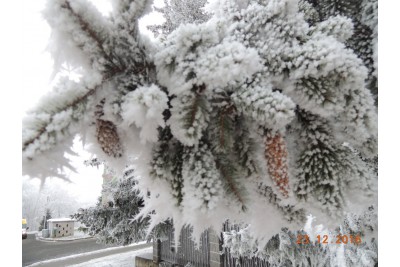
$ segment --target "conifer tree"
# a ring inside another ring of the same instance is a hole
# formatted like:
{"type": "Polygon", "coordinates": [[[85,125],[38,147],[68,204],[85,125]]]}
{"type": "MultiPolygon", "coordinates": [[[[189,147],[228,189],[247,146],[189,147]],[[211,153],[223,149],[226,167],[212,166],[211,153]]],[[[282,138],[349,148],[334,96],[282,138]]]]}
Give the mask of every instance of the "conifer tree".
{"type": "MultiPolygon", "coordinates": [[[[152,42],[138,30],[138,19],[150,10],[151,0],[115,0],[112,16],[105,18],[86,0],[49,0],[44,15],[52,28],[51,49],[57,66],[67,63],[81,68],[82,76],[78,82],[64,78],[23,121],[23,173],[35,177],[62,176],[63,167],[71,167],[64,153],[69,152],[74,136],[78,134],[90,145],[90,151],[114,169],[122,171],[126,165],[133,164],[138,181],[135,185],[144,201],[144,207],[137,217],[150,215],[149,229],[168,219],[172,219],[176,230],[187,224],[192,225],[195,237],[210,226],[218,230],[226,219],[251,225],[250,231],[259,236],[260,244],[264,244],[284,226],[296,229],[305,222],[306,214],[311,213],[326,225],[337,225],[347,212],[355,212],[376,202],[376,176],[366,160],[377,156],[377,112],[369,85],[369,64],[358,56],[360,51],[350,45],[356,22],[343,16],[332,17],[324,8],[296,0],[219,1],[211,7],[210,18],[174,26],[165,33],[165,38],[152,42]]],[[[364,1],[359,8],[370,17],[371,10],[364,1]]],[[[367,37],[366,42],[373,45],[373,39],[367,37]]]]}
{"type": "Polygon", "coordinates": [[[50,209],[46,209],[46,213],[42,220],[40,222],[39,229],[37,230],[41,231],[43,229],[47,229],[47,220],[52,219],[51,211],[50,209]]]}
{"type": "Polygon", "coordinates": [[[173,0],[164,0],[164,7],[160,8],[155,7],[154,10],[161,13],[166,21],[160,25],[151,25],[147,28],[152,31],[156,38],[161,34],[164,37],[180,26],[181,24],[188,23],[193,23],[198,24],[206,21],[210,18],[210,14],[207,13],[204,9],[204,7],[207,2],[206,0],[189,0],[185,1],[173,0]]]}
{"type": "Polygon", "coordinates": [[[146,231],[148,224],[148,219],[133,221],[134,217],[139,213],[139,209],[143,206],[143,200],[138,196],[138,192],[134,190],[135,180],[133,174],[133,169],[127,168],[125,171],[124,176],[120,179],[115,187],[111,189],[112,200],[105,204],[100,197],[95,207],[80,209],[73,217],[87,227],[83,229],[90,235],[96,236],[97,240],[104,244],[110,244],[127,245],[136,242],[146,240],[146,231]]]}

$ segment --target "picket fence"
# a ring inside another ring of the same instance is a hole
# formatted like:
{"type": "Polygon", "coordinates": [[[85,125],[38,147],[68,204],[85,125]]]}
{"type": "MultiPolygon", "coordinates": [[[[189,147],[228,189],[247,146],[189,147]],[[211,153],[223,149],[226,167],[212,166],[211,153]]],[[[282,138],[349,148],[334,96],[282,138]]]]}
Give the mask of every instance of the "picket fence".
{"type": "MultiPolygon", "coordinates": [[[[179,239],[179,243],[177,247],[175,246],[174,237],[174,231],[172,225],[166,232],[166,237],[160,240],[159,241],[159,258],[162,266],[170,266],[215,267],[270,267],[267,261],[256,257],[252,258],[241,257],[236,258],[231,255],[228,249],[222,247],[222,237],[219,241],[219,246],[213,246],[210,242],[211,235],[216,233],[211,233],[207,230],[202,234],[198,248],[191,238],[191,230],[189,227],[185,227],[181,230],[181,234],[179,239]],[[211,254],[219,254],[219,259],[216,261],[212,259],[211,254]]],[[[239,227],[235,225],[230,225],[227,221],[223,226],[223,231],[229,231],[233,229],[239,230],[239,227]]]]}

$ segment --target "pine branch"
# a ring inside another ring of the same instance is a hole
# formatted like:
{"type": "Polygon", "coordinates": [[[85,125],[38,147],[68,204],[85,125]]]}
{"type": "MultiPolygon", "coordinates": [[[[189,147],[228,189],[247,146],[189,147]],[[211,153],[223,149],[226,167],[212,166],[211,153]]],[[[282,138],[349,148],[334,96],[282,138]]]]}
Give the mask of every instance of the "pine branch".
{"type": "Polygon", "coordinates": [[[196,95],[196,96],[193,102],[193,108],[191,110],[190,115],[190,119],[188,123],[188,125],[192,126],[195,120],[196,116],[196,115],[198,111],[198,107],[200,100],[200,96],[196,95]]]}
{"type": "Polygon", "coordinates": [[[197,145],[208,125],[209,119],[209,104],[206,99],[205,96],[196,92],[188,92],[178,96],[177,98],[172,99],[171,103],[172,107],[171,112],[171,116],[167,124],[170,125],[172,134],[183,144],[187,146],[197,145]]]}
{"type": "MultiPolygon", "coordinates": [[[[66,9],[71,12],[72,16],[76,18],[77,19],[82,30],[85,32],[94,40],[101,52],[103,57],[111,64],[113,65],[113,69],[117,69],[116,72],[120,72],[123,70],[118,66],[117,66],[109,56],[104,49],[104,42],[96,32],[91,28],[89,23],[86,21],[84,19],[81,15],[75,12],[72,8],[69,1],[66,1],[65,4],[61,5],[61,7],[66,9]]],[[[84,44],[80,45],[83,46],[84,44]]]]}
{"type": "Polygon", "coordinates": [[[282,201],[277,195],[271,187],[263,185],[264,184],[259,184],[257,193],[264,197],[268,202],[272,204],[286,217],[288,221],[293,222],[291,221],[304,222],[306,221],[306,217],[305,210],[301,208],[300,209],[296,209],[296,207],[292,205],[281,205],[281,201],[282,201]]]}
{"type": "Polygon", "coordinates": [[[224,179],[226,185],[228,186],[229,190],[228,192],[232,193],[242,206],[242,210],[244,213],[247,209],[244,198],[241,193],[240,190],[236,184],[239,182],[234,177],[235,168],[232,166],[228,166],[228,165],[223,163],[222,160],[218,160],[218,157],[216,160],[216,165],[224,179]]]}
{"type": "Polygon", "coordinates": [[[310,196],[314,197],[329,213],[334,214],[341,210],[345,202],[344,192],[349,185],[349,182],[359,184],[356,186],[368,184],[368,179],[364,177],[363,170],[364,166],[360,162],[356,164],[356,155],[352,153],[350,149],[337,142],[332,135],[332,131],[327,121],[318,116],[312,114],[308,112],[297,110],[297,116],[302,127],[300,135],[305,147],[301,153],[297,161],[297,168],[300,170],[297,178],[298,180],[295,186],[295,192],[298,198],[307,201],[310,196]]]}
{"type": "Polygon", "coordinates": [[[185,150],[181,143],[174,139],[170,131],[170,129],[168,126],[164,128],[159,128],[159,140],[156,144],[153,149],[153,157],[150,165],[152,169],[150,174],[154,177],[168,181],[171,187],[172,193],[176,200],[176,205],[180,206],[183,196],[182,187],[183,189],[182,165],[184,160],[183,157],[185,150]]]}
{"type": "Polygon", "coordinates": [[[230,107],[224,108],[223,109],[223,110],[219,112],[219,144],[221,148],[225,148],[226,142],[227,142],[225,133],[227,129],[229,126],[229,116],[232,116],[232,113],[236,113],[236,107],[233,105],[228,106],[230,107]]]}
{"type": "Polygon", "coordinates": [[[240,164],[243,169],[247,170],[247,175],[248,177],[254,174],[258,174],[260,169],[257,162],[254,159],[254,153],[256,145],[253,138],[249,137],[249,131],[243,121],[243,118],[238,118],[235,131],[236,135],[234,141],[238,150],[237,156],[240,164]]]}
{"type": "Polygon", "coordinates": [[[292,100],[283,94],[276,91],[273,91],[271,86],[266,87],[258,85],[253,85],[255,86],[243,87],[236,91],[232,96],[232,100],[239,112],[255,121],[255,122],[261,126],[275,130],[284,127],[294,116],[294,111],[295,105],[292,100]]]}
{"type": "Polygon", "coordinates": [[[183,180],[182,172],[183,160],[182,156],[184,152],[184,147],[180,143],[175,140],[174,141],[173,145],[175,149],[173,157],[172,158],[172,164],[171,173],[174,177],[173,181],[172,188],[174,192],[174,196],[177,200],[177,205],[180,207],[183,199],[183,180]]]}
{"type": "Polygon", "coordinates": [[[195,91],[195,98],[193,102],[193,108],[190,114],[190,122],[189,120],[190,125],[193,125],[194,122],[196,117],[196,113],[198,112],[198,106],[200,106],[202,95],[206,88],[206,87],[204,84],[200,86],[194,86],[193,91],[195,91]]]}
{"type": "MultiPolygon", "coordinates": [[[[65,110],[69,108],[73,108],[80,103],[84,101],[95,92],[95,91],[100,85],[92,89],[89,89],[87,93],[81,97],[75,100],[71,103],[63,107],[61,110],[65,110]]],[[[35,140],[40,139],[41,135],[43,135],[46,131],[47,126],[52,123],[52,119],[40,129],[36,135],[23,143],[23,151],[25,151],[28,146],[35,142],[35,140]]]]}

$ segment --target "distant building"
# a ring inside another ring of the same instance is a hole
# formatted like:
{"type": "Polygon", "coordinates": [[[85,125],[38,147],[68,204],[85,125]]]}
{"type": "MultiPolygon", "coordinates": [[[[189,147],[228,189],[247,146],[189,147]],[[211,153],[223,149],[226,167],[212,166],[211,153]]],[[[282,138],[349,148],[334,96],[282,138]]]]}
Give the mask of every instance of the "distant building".
{"type": "Polygon", "coordinates": [[[73,236],[74,234],[74,225],[75,221],[74,219],[66,218],[54,218],[56,219],[51,219],[47,220],[48,224],[49,233],[51,238],[54,238],[68,236],[73,236]]]}

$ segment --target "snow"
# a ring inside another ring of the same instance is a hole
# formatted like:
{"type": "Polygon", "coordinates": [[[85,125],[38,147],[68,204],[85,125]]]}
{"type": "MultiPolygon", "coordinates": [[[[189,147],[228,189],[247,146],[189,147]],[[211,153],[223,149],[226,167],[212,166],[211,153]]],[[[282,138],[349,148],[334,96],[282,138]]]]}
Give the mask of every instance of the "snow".
{"type": "MultiPolygon", "coordinates": [[[[120,267],[126,266],[130,266],[130,267],[134,266],[134,260],[137,255],[148,253],[152,252],[152,247],[148,247],[150,248],[146,248],[134,251],[119,253],[108,256],[102,257],[97,258],[86,262],[74,265],[69,266],[77,266],[81,267],[86,266],[122,266],[120,267]]],[[[37,262],[33,264],[26,266],[29,267],[40,266],[44,264],[52,263],[56,263],[62,261],[79,258],[80,257],[92,255],[97,255],[102,253],[120,249],[123,247],[111,247],[113,248],[108,248],[100,250],[67,256],[54,259],[37,262]]],[[[145,241],[125,246],[128,247],[135,246],[141,244],[145,244],[145,241]]]]}
{"type": "Polygon", "coordinates": [[[243,87],[233,94],[232,99],[241,113],[257,122],[260,125],[268,125],[269,128],[276,130],[281,129],[291,121],[294,117],[295,104],[291,99],[280,93],[272,91],[272,87],[270,84],[266,86],[254,86],[249,88],[243,87]]]}
{"type": "Polygon", "coordinates": [[[91,238],[93,237],[88,234],[78,230],[80,228],[75,228],[74,231],[74,235],[72,236],[68,236],[53,238],[43,238],[42,236],[42,232],[40,231],[36,231],[37,235],[41,240],[56,241],[67,241],[82,239],[91,238]]]}
{"type": "Polygon", "coordinates": [[[55,219],[50,219],[47,221],[52,222],[62,222],[71,221],[75,221],[74,219],[68,218],[53,218],[55,219]]]}
{"type": "Polygon", "coordinates": [[[100,267],[108,267],[112,266],[125,267],[135,267],[135,257],[138,255],[152,252],[152,248],[148,248],[140,250],[133,252],[127,252],[113,255],[99,258],[91,260],[87,262],[71,266],[78,267],[89,267],[93,266],[100,267]]]}
{"type": "Polygon", "coordinates": [[[164,127],[165,125],[163,118],[163,111],[168,108],[168,96],[156,85],[153,84],[147,88],[147,86],[139,87],[134,91],[129,93],[125,96],[125,100],[122,105],[122,116],[125,122],[128,126],[135,123],[137,127],[141,128],[140,137],[141,141],[144,142],[148,141],[153,142],[157,141],[158,134],[157,130],[158,126],[164,127]]]}
{"type": "MultiPolygon", "coordinates": [[[[190,204],[190,211],[197,213],[199,213],[199,209],[203,214],[208,210],[213,210],[218,204],[219,200],[222,196],[221,192],[223,188],[220,176],[215,164],[215,160],[209,148],[206,144],[200,144],[199,150],[192,154],[190,156],[189,160],[183,164],[182,173],[183,177],[188,177],[184,182],[184,188],[187,189],[182,201],[190,204]],[[196,159],[201,158],[201,161],[196,159]]],[[[190,214],[185,216],[191,216],[190,214]]]]}
{"type": "Polygon", "coordinates": [[[208,125],[209,118],[208,114],[210,109],[209,105],[203,96],[198,96],[191,92],[187,92],[172,100],[171,103],[172,107],[171,112],[171,116],[167,123],[170,126],[172,134],[182,143],[188,146],[197,145],[202,136],[202,134],[208,125]],[[191,117],[190,127],[187,126],[187,119],[191,117]]]}

